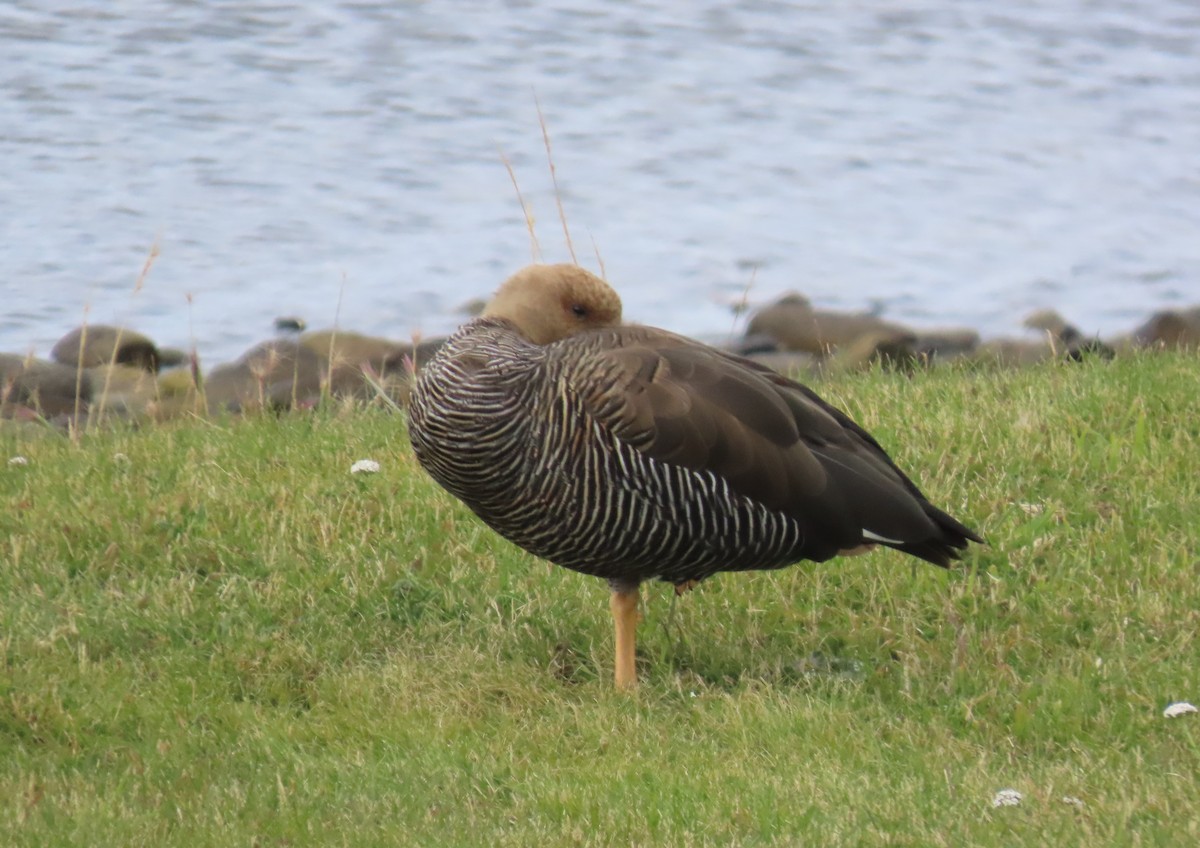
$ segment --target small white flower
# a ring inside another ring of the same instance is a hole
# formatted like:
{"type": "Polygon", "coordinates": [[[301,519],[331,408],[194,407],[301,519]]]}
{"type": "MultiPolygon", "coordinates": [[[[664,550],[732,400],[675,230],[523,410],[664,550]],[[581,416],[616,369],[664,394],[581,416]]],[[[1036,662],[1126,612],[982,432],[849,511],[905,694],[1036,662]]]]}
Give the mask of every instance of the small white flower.
{"type": "Polygon", "coordinates": [[[1081,809],[1084,807],[1084,802],[1080,799],[1076,797],[1067,795],[1061,798],[1062,803],[1081,809]]]}
{"type": "Polygon", "coordinates": [[[29,464],[29,461],[26,457],[18,455],[13,457],[8,460],[8,465],[13,466],[25,466],[29,464]]]}
{"type": "Polygon", "coordinates": [[[992,802],[993,807],[1017,806],[1021,803],[1023,796],[1019,791],[1009,788],[998,791],[995,795],[992,802]]]}
{"type": "Polygon", "coordinates": [[[380,471],[381,467],[378,462],[370,459],[362,459],[353,463],[350,470],[351,474],[368,473],[376,473],[380,471]]]}
{"type": "Polygon", "coordinates": [[[1173,718],[1192,713],[1198,713],[1197,707],[1187,702],[1177,702],[1171,704],[1164,709],[1163,716],[1167,718],[1173,718]]]}

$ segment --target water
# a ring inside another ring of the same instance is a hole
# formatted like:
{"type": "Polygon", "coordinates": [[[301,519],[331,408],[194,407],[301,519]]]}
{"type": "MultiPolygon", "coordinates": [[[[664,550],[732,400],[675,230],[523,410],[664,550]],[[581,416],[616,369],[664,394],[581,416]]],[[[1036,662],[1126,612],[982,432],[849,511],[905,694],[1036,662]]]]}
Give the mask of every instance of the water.
{"type": "Polygon", "coordinates": [[[550,132],[561,195],[579,261],[595,269],[597,251],[631,318],[702,336],[726,334],[735,326],[727,306],[747,289],[756,303],[796,288],[824,306],[876,309],[916,324],[966,323],[990,334],[1016,332],[1022,314],[1054,305],[1086,331],[1118,332],[1157,308],[1200,301],[1200,14],[1194,0],[978,3],[596,2],[259,3],[139,2],[104,4],[24,0],[0,8],[0,350],[46,354],[54,339],[82,320],[125,323],[168,345],[197,347],[206,363],[230,359],[270,332],[278,314],[397,338],[448,331],[460,319],[453,307],[488,291],[533,255],[526,225],[503,156],[511,162],[547,261],[567,260],[534,97],[550,132]],[[139,291],[134,288],[154,244],[158,253],[139,291]]]}

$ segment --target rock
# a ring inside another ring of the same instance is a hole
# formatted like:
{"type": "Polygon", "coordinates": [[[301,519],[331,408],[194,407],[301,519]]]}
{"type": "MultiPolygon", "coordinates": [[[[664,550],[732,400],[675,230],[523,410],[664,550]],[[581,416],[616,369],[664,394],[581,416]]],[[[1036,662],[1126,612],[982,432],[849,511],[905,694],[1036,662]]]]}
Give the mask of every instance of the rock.
{"type": "Polygon", "coordinates": [[[366,400],[374,399],[379,385],[394,401],[400,402],[407,399],[411,369],[432,357],[444,342],[444,338],[421,340],[417,345],[353,333],[325,331],[304,334],[301,338],[301,344],[314,351],[328,363],[334,375],[333,394],[339,397],[348,396],[366,400]]]}
{"type": "Polygon", "coordinates": [[[1133,341],[1140,346],[1172,349],[1187,348],[1191,349],[1200,348],[1200,306],[1189,309],[1181,310],[1166,310],[1158,312],[1133,332],[1133,341]]]}
{"type": "Polygon", "coordinates": [[[1054,357],[1058,351],[1048,340],[1038,341],[1029,341],[1013,339],[993,339],[981,343],[975,351],[973,357],[975,361],[1009,367],[1022,367],[1032,365],[1054,357]]]}
{"type": "Polygon", "coordinates": [[[122,417],[140,417],[146,413],[148,406],[158,397],[158,383],[155,374],[137,367],[113,364],[86,369],[92,387],[93,399],[90,410],[97,415],[112,414],[122,417]]]}
{"type": "Polygon", "coordinates": [[[781,349],[775,338],[768,334],[762,333],[756,333],[746,335],[732,340],[727,344],[717,344],[713,346],[722,347],[737,355],[746,356],[777,352],[781,349]]]}
{"type": "Polygon", "coordinates": [[[304,331],[307,326],[307,322],[303,318],[296,316],[281,316],[274,319],[274,328],[278,331],[286,333],[298,333],[304,331]]]}
{"type": "Polygon", "coordinates": [[[746,331],[746,337],[766,335],[773,338],[781,349],[806,352],[825,357],[840,347],[851,345],[860,338],[873,334],[913,335],[910,329],[867,313],[852,313],[814,309],[804,296],[793,292],[759,311],[751,318],[746,331]]]}
{"type": "MultiPolygon", "coordinates": [[[[208,410],[246,411],[263,408],[282,409],[313,406],[325,396],[373,401],[378,393],[377,386],[396,403],[403,404],[407,400],[411,374],[408,363],[415,358],[418,363],[430,359],[445,340],[440,338],[424,341],[416,346],[349,332],[317,331],[292,339],[281,338],[264,342],[252,348],[236,361],[214,368],[202,382],[208,410]]],[[[177,403],[162,407],[168,410],[175,408],[177,403]]]]}
{"type": "Polygon", "coordinates": [[[1023,325],[1027,328],[1040,331],[1056,340],[1069,343],[1082,338],[1082,333],[1073,325],[1069,323],[1056,311],[1052,309],[1039,309],[1027,315],[1023,321],[1023,325]]]}
{"type": "Polygon", "coordinates": [[[785,341],[796,334],[796,327],[806,326],[811,321],[813,311],[809,299],[796,292],[789,292],[773,303],[759,309],[748,321],[745,337],[771,338],[781,349],[797,349],[785,341]]]}
{"type": "Polygon", "coordinates": [[[324,330],[304,333],[299,339],[299,343],[336,367],[348,366],[356,369],[368,363],[377,373],[400,367],[404,356],[411,355],[413,345],[347,331],[324,330]]]}
{"type": "Polygon", "coordinates": [[[208,410],[214,413],[221,410],[240,412],[266,408],[276,409],[311,404],[320,398],[327,367],[324,360],[311,350],[294,340],[280,339],[262,343],[252,348],[235,362],[216,367],[204,378],[202,386],[208,410]]]}
{"type": "Polygon", "coordinates": [[[997,339],[984,342],[975,351],[973,357],[976,361],[995,364],[1005,367],[1020,367],[1032,365],[1054,358],[1081,361],[1091,355],[1111,359],[1115,354],[1113,348],[1100,340],[1079,338],[1069,343],[1055,340],[1031,341],[1008,339],[997,339]]]}
{"type": "Polygon", "coordinates": [[[870,367],[877,363],[884,367],[912,371],[920,362],[915,349],[916,335],[905,330],[881,329],[864,333],[850,342],[839,347],[829,361],[829,369],[837,371],[852,371],[870,367]]]}
{"type": "Polygon", "coordinates": [[[182,369],[178,369],[161,374],[157,379],[158,397],[168,397],[185,396],[195,393],[197,389],[197,381],[194,375],[190,370],[182,369]]]}
{"type": "Polygon", "coordinates": [[[928,361],[952,359],[969,355],[975,351],[981,342],[979,332],[969,328],[934,328],[936,329],[917,330],[913,348],[916,355],[928,361]]]}
{"type": "Polygon", "coordinates": [[[51,352],[52,359],[66,366],[90,368],[112,363],[137,367],[147,371],[158,372],[162,362],[162,357],[157,347],[148,337],[131,330],[105,325],[85,325],[70,331],[55,344],[51,352]]]}
{"type": "Polygon", "coordinates": [[[1056,310],[1042,309],[1029,314],[1023,321],[1025,327],[1039,331],[1043,338],[1036,341],[1013,339],[994,339],[983,343],[976,349],[974,358],[978,361],[992,363],[1007,367],[1018,367],[1031,365],[1055,358],[1081,361],[1089,356],[1114,357],[1114,348],[1097,338],[1084,336],[1076,327],[1065,320],[1056,310]]]}
{"type": "Polygon", "coordinates": [[[1069,360],[1079,362],[1091,357],[1096,357],[1108,360],[1113,359],[1117,353],[1115,347],[1099,339],[1100,338],[1079,338],[1068,345],[1066,355],[1069,360]]]}
{"type": "Polygon", "coordinates": [[[48,419],[62,415],[74,415],[77,411],[86,412],[92,393],[92,376],[85,371],[57,363],[11,354],[0,354],[0,417],[19,417],[24,414],[21,410],[30,410],[37,415],[48,419]]]}
{"type": "Polygon", "coordinates": [[[793,379],[808,378],[819,373],[821,360],[811,354],[800,352],[775,351],[771,352],[750,353],[747,358],[772,369],[782,375],[793,379]]]}
{"type": "Polygon", "coordinates": [[[175,348],[159,348],[159,365],[160,369],[175,368],[186,364],[190,359],[188,352],[175,348]]]}

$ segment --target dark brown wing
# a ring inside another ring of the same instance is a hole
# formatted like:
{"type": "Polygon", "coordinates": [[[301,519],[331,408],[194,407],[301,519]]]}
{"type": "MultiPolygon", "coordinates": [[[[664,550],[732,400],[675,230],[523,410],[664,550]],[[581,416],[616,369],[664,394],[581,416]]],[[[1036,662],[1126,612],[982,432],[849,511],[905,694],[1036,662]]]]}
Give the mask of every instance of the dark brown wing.
{"type": "Polygon", "coordinates": [[[843,550],[876,540],[944,566],[969,539],[979,540],[972,532],[930,503],[869,434],[806,387],[751,362],[674,334],[643,327],[623,327],[573,339],[573,343],[587,348],[588,363],[575,385],[593,415],[623,440],[653,459],[721,477],[733,491],[801,521],[821,534],[821,545],[843,550]]]}

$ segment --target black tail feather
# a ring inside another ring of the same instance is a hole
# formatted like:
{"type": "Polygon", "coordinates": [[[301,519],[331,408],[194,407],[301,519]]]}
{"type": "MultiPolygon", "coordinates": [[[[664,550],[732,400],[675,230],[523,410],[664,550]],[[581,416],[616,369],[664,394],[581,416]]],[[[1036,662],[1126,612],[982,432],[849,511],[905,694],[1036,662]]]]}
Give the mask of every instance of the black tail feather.
{"type": "Polygon", "coordinates": [[[920,541],[889,546],[941,567],[950,568],[953,562],[961,559],[961,552],[967,548],[969,542],[987,544],[982,537],[944,511],[926,501],[922,504],[927,514],[939,529],[940,535],[920,541]]]}

